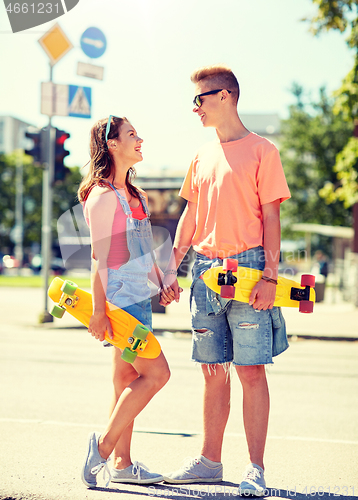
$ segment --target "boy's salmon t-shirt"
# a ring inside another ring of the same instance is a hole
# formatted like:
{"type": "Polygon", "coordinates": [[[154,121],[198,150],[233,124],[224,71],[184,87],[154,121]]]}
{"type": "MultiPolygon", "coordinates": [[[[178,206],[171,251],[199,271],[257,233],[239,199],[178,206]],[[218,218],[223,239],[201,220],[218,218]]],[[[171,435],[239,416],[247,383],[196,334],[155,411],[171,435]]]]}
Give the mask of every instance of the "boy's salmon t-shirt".
{"type": "Polygon", "coordinates": [[[278,200],[282,202],[291,197],[277,148],[270,141],[251,132],[245,137],[239,140],[223,143],[217,141],[207,144],[200,149],[191,164],[179,193],[184,199],[197,204],[196,227],[192,242],[194,250],[211,258],[224,258],[263,244],[262,205],[278,200]]]}

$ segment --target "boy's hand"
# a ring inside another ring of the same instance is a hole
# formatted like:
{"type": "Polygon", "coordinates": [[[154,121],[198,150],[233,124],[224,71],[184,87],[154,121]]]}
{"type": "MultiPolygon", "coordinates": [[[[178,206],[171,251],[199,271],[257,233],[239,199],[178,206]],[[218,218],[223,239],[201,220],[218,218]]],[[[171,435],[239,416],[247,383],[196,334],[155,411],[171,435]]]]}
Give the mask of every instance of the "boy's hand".
{"type": "Polygon", "coordinates": [[[174,301],[179,302],[180,297],[180,293],[183,291],[179,286],[177,279],[173,274],[166,274],[168,275],[164,276],[163,282],[163,286],[162,291],[165,286],[171,288],[171,289],[174,293],[174,301]]]}
{"type": "Polygon", "coordinates": [[[262,310],[272,309],[275,300],[276,290],[276,284],[272,283],[262,280],[260,280],[254,287],[251,292],[249,300],[249,304],[253,306],[255,309],[262,310]]]}
{"type": "Polygon", "coordinates": [[[165,282],[164,281],[163,286],[160,291],[160,297],[159,304],[163,306],[167,306],[168,305],[174,300],[176,300],[176,302],[179,302],[180,294],[183,290],[182,288],[178,286],[178,283],[176,279],[175,282],[170,285],[170,286],[165,284],[165,282]],[[175,289],[176,287],[177,291],[175,289]]]}

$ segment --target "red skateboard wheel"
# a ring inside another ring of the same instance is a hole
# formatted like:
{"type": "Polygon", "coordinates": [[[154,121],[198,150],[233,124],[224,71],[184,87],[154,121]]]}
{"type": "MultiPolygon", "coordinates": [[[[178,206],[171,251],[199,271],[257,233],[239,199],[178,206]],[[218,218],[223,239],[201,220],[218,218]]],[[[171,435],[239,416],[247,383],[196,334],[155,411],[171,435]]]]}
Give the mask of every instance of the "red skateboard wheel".
{"type": "Polygon", "coordinates": [[[236,259],[226,258],[223,262],[223,271],[231,271],[236,272],[238,267],[238,262],[236,259]]]}
{"type": "Polygon", "coordinates": [[[305,274],[301,276],[301,285],[302,287],[309,286],[313,288],[315,285],[315,276],[313,275],[305,274]]]}
{"type": "Polygon", "coordinates": [[[313,313],[314,302],[312,301],[308,301],[302,300],[304,301],[300,301],[299,306],[299,312],[304,313],[313,313]]]}
{"type": "Polygon", "coordinates": [[[220,295],[222,298],[233,299],[235,296],[235,287],[232,285],[222,285],[221,288],[220,295]]]}

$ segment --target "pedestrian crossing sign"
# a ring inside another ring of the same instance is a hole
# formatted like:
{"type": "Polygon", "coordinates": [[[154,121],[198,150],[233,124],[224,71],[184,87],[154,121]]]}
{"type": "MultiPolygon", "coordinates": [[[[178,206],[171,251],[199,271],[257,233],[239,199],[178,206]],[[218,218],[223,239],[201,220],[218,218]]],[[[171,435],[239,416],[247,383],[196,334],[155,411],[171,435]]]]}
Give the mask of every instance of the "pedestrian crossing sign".
{"type": "Polygon", "coordinates": [[[74,117],[87,118],[91,118],[91,88],[81,86],[69,85],[69,89],[68,116],[74,117]]]}

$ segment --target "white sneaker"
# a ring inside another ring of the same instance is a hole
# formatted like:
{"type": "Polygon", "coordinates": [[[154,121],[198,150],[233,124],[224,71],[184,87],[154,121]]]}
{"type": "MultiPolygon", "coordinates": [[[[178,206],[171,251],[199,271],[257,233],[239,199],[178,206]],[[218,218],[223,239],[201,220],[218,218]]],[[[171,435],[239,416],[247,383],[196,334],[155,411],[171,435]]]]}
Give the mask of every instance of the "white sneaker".
{"type": "Polygon", "coordinates": [[[125,483],[146,484],[151,484],[160,482],[164,480],[163,476],[159,474],[149,472],[149,469],[142,463],[135,461],[133,465],[121,470],[112,468],[111,473],[111,482],[125,483]]]}
{"type": "Polygon", "coordinates": [[[172,484],[199,483],[213,483],[222,481],[223,475],[223,468],[222,463],[214,463],[202,456],[195,458],[189,458],[185,460],[183,466],[178,470],[172,473],[164,475],[164,482],[172,484]]]}
{"type": "Polygon", "coordinates": [[[110,479],[110,472],[108,466],[108,460],[102,458],[98,450],[98,441],[100,437],[100,434],[94,432],[89,435],[88,449],[86,458],[83,466],[82,473],[82,479],[84,483],[88,488],[92,488],[96,487],[97,483],[96,477],[102,468],[104,468],[104,476],[107,471],[109,479],[106,486],[108,486],[110,479]]]}
{"type": "Polygon", "coordinates": [[[251,495],[258,496],[262,496],[265,494],[266,486],[264,475],[264,470],[259,466],[255,464],[251,463],[247,467],[243,476],[243,480],[240,485],[239,488],[240,495],[248,496],[251,495]]]}

